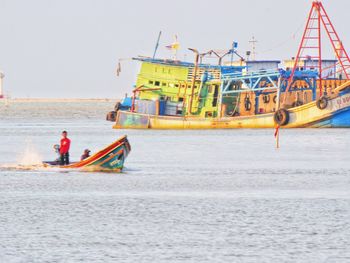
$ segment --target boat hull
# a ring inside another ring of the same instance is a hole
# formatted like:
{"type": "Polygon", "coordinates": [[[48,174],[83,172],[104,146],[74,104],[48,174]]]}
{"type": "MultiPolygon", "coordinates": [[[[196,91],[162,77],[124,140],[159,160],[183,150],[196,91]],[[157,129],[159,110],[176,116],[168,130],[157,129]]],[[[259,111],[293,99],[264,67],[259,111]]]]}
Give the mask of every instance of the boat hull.
{"type": "Polygon", "coordinates": [[[85,171],[93,171],[116,172],[121,172],[124,166],[124,163],[131,149],[127,136],[123,136],[113,143],[108,146],[102,150],[79,162],[73,163],[68,165],[60,166],[51,164],[53,163],[45,162],[46,166],[54,166],[65,169],[77,169],[85,171]]]}
{"type": "MultiPolygon", "coordinates": [[[[123,111],[118,111],[117,119],[114,129],[225,129],[248,128],[274,128],[276,125],[274,121],[274,113],[263,114],[248,116],[229,117],[219,118],[209,118],[183,117],[163,116],[149,115],[123,111]]],[[[290,118],[288,123],[284,128],[336,128],[350,128],[350,92],[344,92],[333,98],[328,101],[328,106],[324,109],[320,109],[316,106],[316,102],[312,102],[298,107],[288,109],[290,118]]]]}

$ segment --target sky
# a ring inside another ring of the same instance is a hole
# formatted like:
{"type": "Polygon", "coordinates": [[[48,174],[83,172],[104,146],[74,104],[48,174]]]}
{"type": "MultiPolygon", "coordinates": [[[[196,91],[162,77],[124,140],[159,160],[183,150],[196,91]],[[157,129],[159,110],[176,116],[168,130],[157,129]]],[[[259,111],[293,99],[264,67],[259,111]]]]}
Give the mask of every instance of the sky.
{"type": "MultiPolygon", "coordinates": [[[[238,42],[238,52],[242,54],[251,49],[249,42],[253,36],[257,39],[256,50],[256,59],[287,59],[295,56],[312,0],[178,0],[174,1],[158,0],[4,0],[0,0],[0,71],[5,72],[4,88],[8,96],[20,98],[120,98],[127,92],[131,93],[140,64],[129,59],[140,55],[152,56],[159,31],[163,31],[157,56],[169,59],[172,55],[164,46],[171,44],[176,34],[180,43],[178,58],[189,62],[193,62],[193,55],[187,48],[195,48],[202,52],[213,49],[229,49],[233,41],[238,42]],[[116,67],[119,58],[123,59],[120,77],[116,77],[116,67]]],[[[345,46],[350,48],[350,31],[347,21],[350,0],[324,0],[323,3],[345,46]]]]}

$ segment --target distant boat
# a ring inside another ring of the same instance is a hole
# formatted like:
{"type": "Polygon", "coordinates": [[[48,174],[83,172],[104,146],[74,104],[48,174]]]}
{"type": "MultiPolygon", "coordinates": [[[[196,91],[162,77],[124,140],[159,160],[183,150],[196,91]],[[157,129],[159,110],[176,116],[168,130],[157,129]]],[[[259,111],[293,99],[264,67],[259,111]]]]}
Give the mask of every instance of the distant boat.
{"type": "Polygon", "coordinates": [[[124,163],[128,155],[131,150],[130,144],[127,138],[127,136],[123,136],[116,141],[100,151],[81,161],[62,166],[55,162],[44,162],[44,167],[57,167],[65,169],[79,169],[85,171],[94,171],[117,172],[121,172],[124,166],[124,163]]]}
{"type": "Polygon", "coordinates": [[[3,93],[3,79],[5,75],[4,76],[3,72],[0,71],[0,99],[6,98],[5,97],[3,93]]]}

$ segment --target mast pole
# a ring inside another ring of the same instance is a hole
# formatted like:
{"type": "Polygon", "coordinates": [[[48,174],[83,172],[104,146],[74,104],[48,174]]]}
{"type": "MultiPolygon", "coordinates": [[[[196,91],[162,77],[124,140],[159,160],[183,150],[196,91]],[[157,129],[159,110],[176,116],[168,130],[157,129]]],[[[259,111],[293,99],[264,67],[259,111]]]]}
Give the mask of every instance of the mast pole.
{"type": "Polygon", "coordinates": [[[155,59],[156,53],[159,46],[160,39],[162,31],[159,32],[159,33],[155,47],[154,54],[153,52],[153,57],[151,58],[155,59]]]}
{"type": "Polygon", "coordinates": [[[321,13],[320,6],[319,2],[316,2],[316,6],[318,14],[318,20],[317,18],[318,28],[318,47],[319,59],[318,63],[319,69],[319,82],[320,88],[319,86],[320,97],[322,96],[323,92],[322,83],[323,85],[322,76],[322,56],[321,31],[321,13]]]}

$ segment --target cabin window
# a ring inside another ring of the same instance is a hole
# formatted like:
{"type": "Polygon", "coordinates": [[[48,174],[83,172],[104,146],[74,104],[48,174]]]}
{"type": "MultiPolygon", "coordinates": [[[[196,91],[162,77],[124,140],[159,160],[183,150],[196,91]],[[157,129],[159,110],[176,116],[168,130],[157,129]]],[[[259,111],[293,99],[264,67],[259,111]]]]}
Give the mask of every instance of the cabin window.
{"type": "Polygon", "coordinates": [[[192,85],[188,85],[187,88],[191,89],[192,87],[192,85]]]}
{"type": "Polygon", "coordinates": [[[164,68],[162,68],[162,72],[165,73],[166,73],[166,69],[164,68]]]}
{"type": "Polygon", "coordinates": [[[216,85],[212,85],[209,87],[209,91],[207,92],[212,93],[215,91],[217,91],[215,90],[219,87],[216,85]]]}
{"type": "Polygon", "coordinates": [[[219,91],[219,86],[217,85],[213,85],[214,89],[213,99],[212,106],[215,107],[217,106],[219,91]]]}
{"type": "Polygon", "coordinates": [[[159,81],[155,81],[155,86],[160,86],[160,82],[159,81]]]}
{"type": "Polygon", "coordinates": [[[185,101],[184,100],[184,98],[183,97],[179,97],[178,101],[181,102],[185,101]]]}
{"type": "Polygon", "coordinates": [[[174,83],[169,83],[169,87],[173,88],[174,87],[174,83]]]}
{"type": "Polygon", "coordinates": [[[175,87],[178,88],[179,86],[179,84],[175,84],[175,87]]]}
{"type": "Polygon", "coordinates": [[[167,86],[167,83],[163,82],[162,85],[163,86],[167,86]]]}
{"type": "Polygon", "coordinates": [[[154,82],[150,80],[149,80],[149,84],[152,84],[153,86],[154,82]]]}

